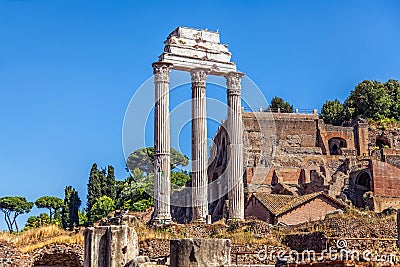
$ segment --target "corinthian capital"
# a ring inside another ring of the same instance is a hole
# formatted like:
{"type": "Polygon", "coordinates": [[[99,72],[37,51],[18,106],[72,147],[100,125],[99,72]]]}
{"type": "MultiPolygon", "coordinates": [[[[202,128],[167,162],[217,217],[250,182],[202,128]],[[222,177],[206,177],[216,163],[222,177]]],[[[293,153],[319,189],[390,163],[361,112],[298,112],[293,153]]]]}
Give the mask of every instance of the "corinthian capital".
{"type": "Polygon", "coordinates": [[[154,77],[154,81],[157,82],[164,82],[169,83],[170,73],[172,66],[172,64],[168,63],[160,62],[156,62],[152,64],[154,77]]]}
{"type": "Polygon", "coordinates": [[[244,73],[238,72],[230,72],[225,75],[228,94],[232,93],[235,94],[239,93],[240,95],[241,87],[241,79],[244,75],[244,73]]]}
{"type": "Polygon", "coordinates": [[[206,81],[207,75],[209,72],[209,70],[201,68],[196,68],[191,71],[191,75],[192,85],[205,87],[206,85],[206,81]]]}

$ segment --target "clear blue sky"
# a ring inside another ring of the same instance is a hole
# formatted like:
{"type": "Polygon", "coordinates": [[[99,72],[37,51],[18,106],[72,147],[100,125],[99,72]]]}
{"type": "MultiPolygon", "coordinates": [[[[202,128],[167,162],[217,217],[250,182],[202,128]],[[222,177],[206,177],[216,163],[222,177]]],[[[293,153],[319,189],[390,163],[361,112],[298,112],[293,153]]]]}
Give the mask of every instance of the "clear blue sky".
{"type": "MultiPolygon", "coordinates": [[[[194,1],[92,1],[0,0],[0,173],[1,180],[0,195],[22,195],[33,201],[41,195],[54,195],[62,197],[65,186],[70,185],[77,189],[82,199],[86,199],[86,186],[91,165],[95,161],[99,166],[114,165],[118,180],[126,177],[121,137],[124,113],[134,92],[152,73],[151,64],[162,51],[164,38],[179,25],[220,31],[222,43],[227,43],[239,68],[255,81],[269,99],[278,94],[298,108],[320,108],[327,98],[344,100],[357,83],[365,79],[386,80],[390,78],[400,79],[400,1],[194,1]]],[[[6,228],[1,221],[0,228],[6,228]]]]}

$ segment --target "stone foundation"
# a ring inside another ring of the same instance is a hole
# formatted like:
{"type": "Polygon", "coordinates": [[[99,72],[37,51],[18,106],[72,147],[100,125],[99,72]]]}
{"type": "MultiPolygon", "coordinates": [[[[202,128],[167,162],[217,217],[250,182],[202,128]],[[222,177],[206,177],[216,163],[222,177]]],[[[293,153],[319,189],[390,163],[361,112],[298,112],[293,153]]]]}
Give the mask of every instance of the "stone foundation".
{"type": "Polygon", "coordinates": [[[230,264],[230,248],[231,250],[230,240],[226,239],[178,239],[170,241],[170,265],[176,267],[196,267],[225,266],[230,264]]]}

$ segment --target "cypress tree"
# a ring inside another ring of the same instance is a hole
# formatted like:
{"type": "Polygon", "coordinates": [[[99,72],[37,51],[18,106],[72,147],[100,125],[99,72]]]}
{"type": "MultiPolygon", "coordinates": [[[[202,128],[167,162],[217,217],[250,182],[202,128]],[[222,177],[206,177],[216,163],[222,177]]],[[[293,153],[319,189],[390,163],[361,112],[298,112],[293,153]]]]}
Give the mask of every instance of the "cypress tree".
{"type": "Polygon", "coordinates": [[[72,230],[75,226],[79,225],[79,218],[78,214],[79,208],[81,204],[81,201],[78,195],[78,193],[73,187],[69,186],[68,185],[65,189],[64,207],[63,207],[61,216],[62,218],[62,227],[65,229],[70,229],[72,230]]]}
{"type": "Polygon", "coordinates": [[[93,205],[96,203],[97,199],[101,197],[103,192],[102,191],[103,181],[102,177],[105,175],[98,170],[96,162],[92,166],[90,173],[88,185],[87,206],[87,210],[89,218],[90,216],[90,211],[93,205]]]}
{"type": "Polygon", "coordinates": [[[107,177],[106,175],[105,180],[104,195],[105,195],[109,197],[113,200],[115,200],[115,196],[116,192],[115,187],[115,179],[114,170],[113,166],[110,166],[109,164],[107,171],[107,177]]]}

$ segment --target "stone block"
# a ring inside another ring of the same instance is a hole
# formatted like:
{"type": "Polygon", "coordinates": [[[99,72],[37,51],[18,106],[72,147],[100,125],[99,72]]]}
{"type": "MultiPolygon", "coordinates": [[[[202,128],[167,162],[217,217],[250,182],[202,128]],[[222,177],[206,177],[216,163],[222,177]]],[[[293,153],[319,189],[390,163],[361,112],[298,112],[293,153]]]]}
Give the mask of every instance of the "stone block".
{"type": "Polygon", "coordinates": [[[209,267],[226,266],[230,264],[230,240],[226,239],[178,239],[170,241],[170,267],[209,267]]]}
{"type": "Polygon", "coordinates": [[[114,225],[110,226],[100,226],[87,228],[84,233],[85,244],[84,246],[85,250],[84,255],[85,255],[84,264],[85,267],[117,267],[124,266],[133,259],[138,256],[138,239],[134,228],[127,225],[114,225]]]}

